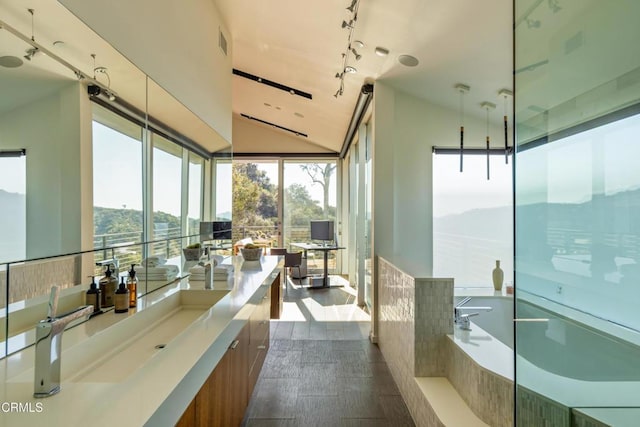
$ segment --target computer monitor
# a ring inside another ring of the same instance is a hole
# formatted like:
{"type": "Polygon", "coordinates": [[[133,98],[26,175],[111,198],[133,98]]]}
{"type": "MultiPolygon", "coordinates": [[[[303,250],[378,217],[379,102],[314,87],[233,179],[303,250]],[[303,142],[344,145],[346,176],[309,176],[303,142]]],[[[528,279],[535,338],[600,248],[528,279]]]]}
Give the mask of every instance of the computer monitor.
{"type": "Polygon", "coordinates": [[[232,240],[232,221],[213,221],[213,238],[216,240],[232,240]]]}
{"type": "Polygon", "coordinates": [[[201,242],[209,241],[214,240],[232,240],[232,221],[201,221],[200,224],[200,238],[201,242]]]}
{"type": "Polygon", "coordinates": [[[330,241],[334,240],[335,235],[334,230],[334,221],[330,220],[311,220],[310,223],[310,229],[311,239],[313,240],[330,241]]]}

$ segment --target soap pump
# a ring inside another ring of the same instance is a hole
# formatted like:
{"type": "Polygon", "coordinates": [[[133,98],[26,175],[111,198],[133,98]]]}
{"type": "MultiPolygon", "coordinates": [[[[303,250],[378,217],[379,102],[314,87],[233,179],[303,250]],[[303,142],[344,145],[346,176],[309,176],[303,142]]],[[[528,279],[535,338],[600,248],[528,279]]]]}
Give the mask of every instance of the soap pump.
{"type": "Polygon", "coordinates": [[[105,271],[105,275],[99,282],[100,286],[100,290],[102,294],[101,298],[102,306],[105,308],[114,306],[114,294],[116,289],[118,285],[118,279],[112,276],[112,272],[109,265],[107,265],[107,270],[105,271]]]}
{"type": "Polygon", "coordinates": [[[99,288],[95,281],[95,276],[87,276],[92,278],[92,282],[89,289],[86,293],[86,305],[90,305],[94,308],[93,312],[91,316],[102,313],[101,306],[101,293],[99,288]]]}
{"type": "Polygon", "coordinates": [[[138,280],[136,276],[136,272],[134,268],[136,264],[131,264],[131,268],[129,271],[129,275],[127,281],[127,286],[129,293],[129,308],[135,308],[137,304],[137,288],[138,280]]]}
{"type": "Polygon", "coordinates": [[[115,313],[124,313],[128,312],[129,306],[129,291],[124,281],[124,276],[123,276],[116,292],[115,293],[115,313]]]}

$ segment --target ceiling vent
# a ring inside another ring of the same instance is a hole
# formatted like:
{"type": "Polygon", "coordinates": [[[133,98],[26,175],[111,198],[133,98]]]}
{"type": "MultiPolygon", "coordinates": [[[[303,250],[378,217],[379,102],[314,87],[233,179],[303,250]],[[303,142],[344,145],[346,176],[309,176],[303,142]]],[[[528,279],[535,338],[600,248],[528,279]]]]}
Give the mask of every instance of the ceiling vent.
{"type": "Polygon", "coordinates": [[[226,57],[227,55],[227,41],[222,32],[222,31],[219,30],[219,46],[223,52],[226,57]]]}

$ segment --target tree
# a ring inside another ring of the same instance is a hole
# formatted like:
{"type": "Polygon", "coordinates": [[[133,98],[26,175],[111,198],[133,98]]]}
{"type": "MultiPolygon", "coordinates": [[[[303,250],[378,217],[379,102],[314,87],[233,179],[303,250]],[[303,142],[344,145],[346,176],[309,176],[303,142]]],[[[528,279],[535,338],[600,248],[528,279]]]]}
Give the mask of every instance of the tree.
{"type": "Polygon", "coordinates": [[[306,164],[300,165],[300,168],[308,174],[313,183],[321,185],[323,189],[323,212],[326,217],[329,213],[329,198],[330,182],[333,172],[336,168],[336,163],[327,163],[323,164],[317,163],[312,163],[310,164],[306,164]]]}
{"type": "Polygon", "coordinates": [[[287,223],[293,226],[308,226],[310,218],[319,218],[322,214],[322,210],[315,200],[312,199],[305,186],[296,182],[285,189],[285,197],[287,201],[287,223]]]}
{"type": "Polygon", "coordinates": [[[234,163],[232,171],[233,193],[233,220],[236,225],[264,225],[268,226],[273,225],[277,217],[277,188],[270,180],[265,171],[259,170],[257,164],[253,163],[234,163]]]}

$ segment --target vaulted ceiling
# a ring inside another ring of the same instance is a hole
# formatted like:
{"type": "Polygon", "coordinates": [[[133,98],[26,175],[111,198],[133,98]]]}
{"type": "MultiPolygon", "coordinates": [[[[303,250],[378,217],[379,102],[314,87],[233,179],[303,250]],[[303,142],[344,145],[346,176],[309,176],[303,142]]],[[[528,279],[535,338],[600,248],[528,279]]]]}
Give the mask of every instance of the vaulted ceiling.
{"type": "Polygon", "coordinates": [[[348,48],[349,27],[343,28],[341,23],[352,18],[350,11],[351,0],[306,1],[274,0],[259,2],[248,0],[216,0],[217,4],[232,34],[234,47],[233,68],[313,94],[310,100],[235,75],[233,83],[233,113],[251,116],[307,135],[299,140],[315,143],[334,151],[340,151],[360,88],[367,81],[384,80],[396,88],[432,102],[456,110],[459,105],[459,94],[454,88],[455,83],[464,83],[472,87],[465,100],[470,115],[476,105],[478,117],[484,113],[479,104],[484,100],[500,104],[499,89],[512,87],[512,2],[508,0],[401,0],[394,1],[364,0],[360,2],[351,39],[363,42],[363,48],[352,44],[362,59],[357,60],[350,53],[347,64],[356,68],[358,73],[345,74],[343,95],[335,97],[340,81],[334,76],[342,71],[342,55],[348,48]],[[412,55],[420,61],[416,67],[403,66],[397,59],[402,55],[412,55]],[[375,47],[382,47],[390,51],[386,57],[375,55],[375,47]]]}

